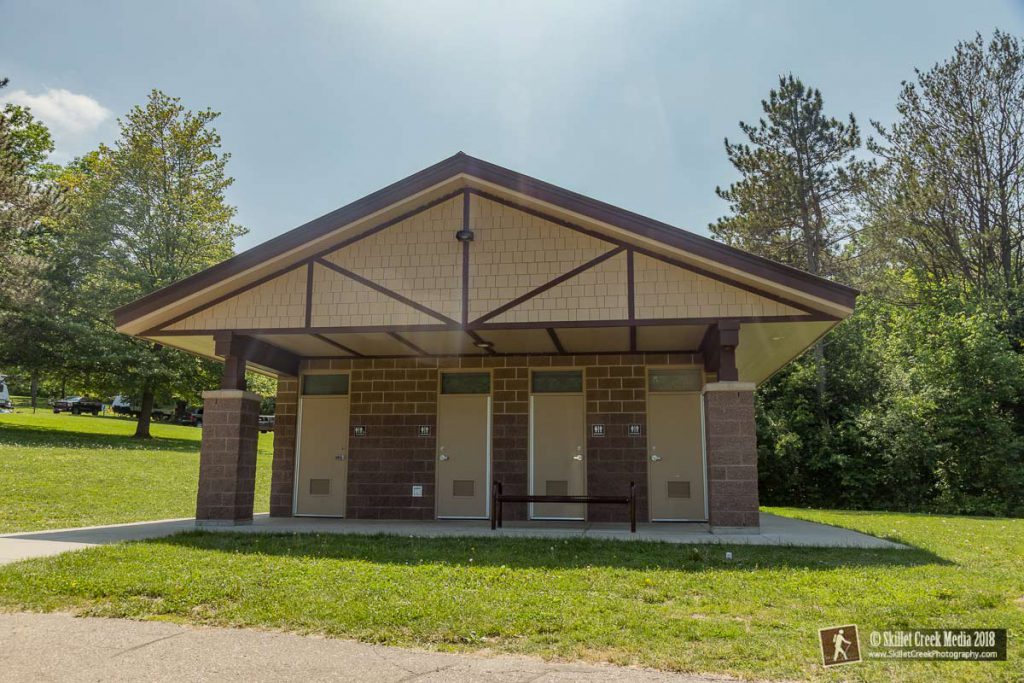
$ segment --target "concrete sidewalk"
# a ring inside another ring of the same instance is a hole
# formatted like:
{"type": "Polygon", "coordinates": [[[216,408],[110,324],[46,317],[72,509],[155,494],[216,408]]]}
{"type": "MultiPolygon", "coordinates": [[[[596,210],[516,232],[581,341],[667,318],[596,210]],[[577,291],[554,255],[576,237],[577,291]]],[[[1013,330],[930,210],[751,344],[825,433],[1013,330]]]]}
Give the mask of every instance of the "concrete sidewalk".
{"type": "MultiPolygon", "coordinates": [[[[656,541],[679,544],[727,544],[867,548],[905,548],[899,544],[855,531],[806,521],[762,513],[760,533],[713,534],[702,524],[670,523],[639,524],[635,535],[622,524],[610,524],[562,522],[507,522],[504,528],[491,531],[487,521],[466,520],[393,521],[316,518],[271,518],[266,514],[255,515],[253,523],[248,525],[202,527],[209,532],[266,533],[393,534],[408,537],[458,537],[587,538],[627,541],[656,541]]],[[[179,519],[70,529],[15,533],[0,535],[0,564],[104,544],[161,537],[196,528],[194,519],[179,519]]]]}
{"type": "Polygon", "coordinates": [[[536,658],[435,653],[276,632],[218,628],[198,628],[166,623],[94,618],[77,618],[67,614],[16,614],[0,614],[0,671],[5,681],[271,681],[275,683],[286,681],[462,682],[543,683],[581,681],[693,683],[728,680],[719,677],[689,676],[644,669],[601,665],[546,662],[536,658]]]}

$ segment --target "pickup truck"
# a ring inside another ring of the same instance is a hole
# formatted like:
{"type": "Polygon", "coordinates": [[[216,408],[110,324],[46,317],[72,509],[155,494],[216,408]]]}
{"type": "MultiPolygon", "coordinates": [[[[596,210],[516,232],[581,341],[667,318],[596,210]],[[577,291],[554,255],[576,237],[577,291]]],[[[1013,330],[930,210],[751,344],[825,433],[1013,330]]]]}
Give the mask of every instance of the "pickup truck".
{"type": "Polygon", "coordinates": [[[75,415],[86,413],[90,413],[96,417],[102,409],[102,404],[99,400],[78,396],[73,396],[55,401],[52,406],[54,414],[58,414],[62,412],[69,412],[75,415]]]}

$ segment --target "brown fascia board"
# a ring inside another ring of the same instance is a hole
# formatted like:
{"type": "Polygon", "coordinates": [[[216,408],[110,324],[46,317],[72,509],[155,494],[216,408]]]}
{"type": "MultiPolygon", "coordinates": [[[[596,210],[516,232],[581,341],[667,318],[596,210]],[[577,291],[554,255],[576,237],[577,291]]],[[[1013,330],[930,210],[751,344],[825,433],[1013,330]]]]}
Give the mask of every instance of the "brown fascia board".
{"type": "Polygon", "coordinates": [[[460,174],[465,174],[532,198],[737,269],[852,309],[859,290],[843,285],[585,196],[459,152],[455,155],[373,193],[247,250],[225,261],[114,310],[115,324],[119,327],[135,319],[256,266],[271,258],[301,246],[460,174]]]}

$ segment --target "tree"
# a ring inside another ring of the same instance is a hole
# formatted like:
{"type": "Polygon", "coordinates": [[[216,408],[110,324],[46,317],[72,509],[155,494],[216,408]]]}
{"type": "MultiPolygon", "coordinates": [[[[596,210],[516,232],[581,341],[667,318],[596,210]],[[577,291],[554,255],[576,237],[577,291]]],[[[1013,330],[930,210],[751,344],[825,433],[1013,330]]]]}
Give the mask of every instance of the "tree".
{"type": "Polygon", "coordinates": [[[212,124],[220,114],[209,110],[194,112],[186,110],[178,100],[154,89],[144,106],[135,106],[120,123],[120,138],[113,147],[102,146],[89,161],[81,192],[85,201],[80,215],[87,227],[82,233],[99,254],[94,277],[79,285],[79,299],[95,318],[107,321],[105,353],[109,359],[117,359],[118,375],[128,380],[129,388],[141,398],[141,412],[135,437],[149,439],[149,423],[154,400],[168,396],[171,388],[183,378],[209,375],[210,365],[163,346],[114,334],[108,311],[232,256],[235,238],[246,232],[232,221],[236,210],[226,202],[225,191],[234,180],[225,174],[229,154],[221,152],[221,139],[212,124]]]}
{"type": "MultiPolygon", "coordinates": [[[[27,108],[8,103],[0,111],[0,262],[4,263],[0,271],[0,367],[21,369],[30,375],[34,409],[40,366],[52,361],[41,341],[50,319],[43,312],[46,286],[45,273],[48,254],[58,239],[56,230],[64,208],[60,191],[53,178],[55,166],[45,163],[54,146],[47,127],[35,119],[27,108]]],[[[0,79],[0,88],[6,86],[8,79],[0,79]]]]}
{"type": "Polygon", "coordinates": [[[780,78],[778,89],[773,89],[761,104],[766,116],[755,125],[740,122],[740,127],[750,143],[732,143],[726,138],[725,147],[730,161],[742,177],[727,189],[716,188],[716,193],[730,203],[732,215],[719,220],[709,228],[713,234],[728,243],[818,275],[833,277],[842,274],[845,260],[843,248],[858,231],[854,216],[857,191],[866,166],[854,156],[861,144],[859,129],[852,114],[846,123],[824,115],[822,94],[789,74],[780,78]]]}
{"type": "MultiPolygon", "coordinates": [[[[869,166],[855,158],[861,144],[859,129],[852,113],[846,123],[825,115],[821,91],[807,87],[794,75],[781,76],[778,85],[761,104],[766,116],[755,125],[739,122],[748,143],[725,142],[727,157],[742,177],[727,189],[716,188],[717,195],[729,202],[732,214],[709,226],[713,234],[728,243],[820,276],[835,277],[842,275],[856,254],[853,241],[860,229],[856,221],[857,195],[869,166]]],[[[824,394],[826,377],[822,343],[815,346],[819,395],[824,394]]]]}
{"type": "Polygon", "coordinates": [[[869,141],[869,148],[882,158],[885,182],[877,184],[871,196],[874,213],[872,237],[908,265],[919,269],[937,281],[951,279],[976,292],[1006,298],[1024,285],[1024,53],[1018,39],[997,30],[987,45],[981,35],[957,45],[951,58],[924,72],[916,71],[917,82],[904,82],[897,106],[899,118],[890,128],[873,122],[881,139],[869,141]]]}

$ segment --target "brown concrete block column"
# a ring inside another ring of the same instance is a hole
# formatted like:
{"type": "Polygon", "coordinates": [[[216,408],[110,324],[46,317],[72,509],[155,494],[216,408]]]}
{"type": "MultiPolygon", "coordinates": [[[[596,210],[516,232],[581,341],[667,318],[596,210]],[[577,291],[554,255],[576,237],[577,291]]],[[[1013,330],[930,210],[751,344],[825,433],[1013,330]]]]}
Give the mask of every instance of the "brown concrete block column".
{"type": "Polygon", "coordinates": [[[261,396],[247,391],[228,389],[204,392],[203,428],[196,516],[196,526],[243,524],[252,522],[258,433],[257,424],[261,396]]]}
{"type": "Polygon", "coordinates": [[[298,377],[279,376],[275,408],[274,449],[270,498],[270,517],[292,517],[295,474],[298,395],[298,377]]]}
{"type": "Polygon", "coordinates": [[[705,424],[705,436],[709,505],[709,524],[713,532],[720,533],[738,532],[749,533],[759,530],[757,455],[754,404],[754,385],[750,383],[726,381],[707,384],[704,392],[705,424]]]}

